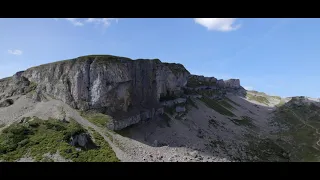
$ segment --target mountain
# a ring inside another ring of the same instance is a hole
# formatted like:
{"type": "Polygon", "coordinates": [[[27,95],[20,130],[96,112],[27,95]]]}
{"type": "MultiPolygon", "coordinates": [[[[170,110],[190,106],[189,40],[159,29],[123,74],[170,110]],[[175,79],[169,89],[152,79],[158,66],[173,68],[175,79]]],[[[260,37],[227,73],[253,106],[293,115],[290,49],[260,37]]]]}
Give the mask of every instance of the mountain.
{"type": "Polygon", "coordinates": [[[247,91],[240,84],[240,79],[224,80],[208,77],[193,75],[180,64],[162,62],[158,59],[132,59],[108,55],[90,55],[33,67],[9,77],[0,80],[0,161],[71,161],[76,162],[99,161],[107,162],[122,161],[282,161],[319,161],[320,136],[318,131],[320,119],[318,112],[320,104],[318,99],[306,97],[296,97],[284,98],[255,91],[247,91]]]}

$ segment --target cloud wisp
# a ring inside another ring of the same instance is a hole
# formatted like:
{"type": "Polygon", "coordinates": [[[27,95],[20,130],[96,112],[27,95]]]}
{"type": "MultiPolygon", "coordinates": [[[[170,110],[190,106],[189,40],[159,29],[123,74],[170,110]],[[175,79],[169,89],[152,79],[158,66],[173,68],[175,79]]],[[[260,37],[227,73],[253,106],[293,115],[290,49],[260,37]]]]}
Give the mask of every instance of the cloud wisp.
{"type": "Polygon", "coordinates": [[[16,49],[14,50],[8,50],[8,53],[14,55],[22,55],[23,52],[20,50],[16,49]]]}
{"type": "MultiPolygon", "coordinates": [[[[79,26],[77,27],[83,26],[87,24],[91,24],[100,25],[104,27],[109,27],[113,21],[118,22],[118,19],[116,18],[61,18],[68,21],[75,26],[79,26]]],[[[59,18],[54,18],[55,21],[59,20],[59,18]]]]}
{"type": "Polygon", "coordinates": [[[241,24],[236,24],[236,18],[194,18],[195,23],[196,23],[203,26],[207,28],[208,30],[213,31],[227,32],[236,30],[240,28],[241,26],[241,24]]]}
{"type": "Polygon", "coordinates": [[[252,90],[255,89],[251,86],[243,86],[244,89],[248,90],[252,90]]]}

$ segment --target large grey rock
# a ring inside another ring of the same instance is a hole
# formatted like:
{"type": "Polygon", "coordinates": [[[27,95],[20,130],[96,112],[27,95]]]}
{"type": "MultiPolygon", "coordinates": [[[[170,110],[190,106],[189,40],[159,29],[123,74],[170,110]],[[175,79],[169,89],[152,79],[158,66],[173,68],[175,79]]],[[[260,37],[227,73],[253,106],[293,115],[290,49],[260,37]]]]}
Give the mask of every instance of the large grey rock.
{"type": "Polygon", "coordinates": [[[70,144],[70,145],[84,148],[88,149],[89,148],[94,148],[95,146],[95,145],[92,141],[90,135],[85,133],[82,133],[71,137],[70,144]]]}
{"type": "Polygon", "coordinates": [[[177,113],[184,112],[186,111],[186,108],[182,106],[178,106],[177,105],[176,110],[177,113]]]}
{"type": "Polygon", "coordinates": [[[152,109],[145,110],[138,113],[129,117],[118,119],[114,119],[107,124],[108,129],[115,130],[120,130],[129,126],[136,124],[140,122],[151,120],[157,116],[163,114],[164,110],[163,108],[157,108],[159,109],[150,108],[152,109]]]}
{"type": "Polygon", "coordinates": [[[231,88],[236,89],[240,88],[240,80],[238,79],[228,79],[230,80],[225,80],[224,83],[226,88],[231,88]]]}
{"type": "Polygon", "coordinates": [[[1,102],[0,103],[0,108],[3,107],[7,107],[13,104],[15,102],[11,99],[7,99],[1,102]]]}
{"type": "Polygon", "coordinates": [[[189,73],[181,64],[176,64],[162,63],[158,60],[132,60],[127,58],[112,56],[88,56],[81,57],[67,61],[62,61],[43,65],[31,68],[22,73],[22,75],[32,81],[36,82],[43,92],[50,94],[55,98],[61,100],[75,108],[83,110],[103,108],[113,112],[118,110],[127,112],[130,106],[142,105],[148,107],[153,104],[158,103],[161,94],[165,95],[169,92],[180,92],[182,87],[186,84],[189,73]]]}

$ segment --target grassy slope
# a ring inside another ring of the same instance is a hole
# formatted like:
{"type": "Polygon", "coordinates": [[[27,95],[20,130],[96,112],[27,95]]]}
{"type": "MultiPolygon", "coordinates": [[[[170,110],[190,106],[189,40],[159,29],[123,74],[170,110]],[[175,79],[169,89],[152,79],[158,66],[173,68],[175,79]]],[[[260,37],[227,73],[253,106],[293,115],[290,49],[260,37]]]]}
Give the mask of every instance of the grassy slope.
{"type": "Polygon", "coordinates": [[[80,112],[80,115],[92,123],[98,126],[98,127],[105,128],[107,127],[108,121],[109,123],[112,119],[112,117],[101,113],[85,112],[80,112]]]}
{"type": "MultiPolygon", "coordinates": [[[[279,138],[279,143],[291,154],[290,159],[293,161],[319,161],[320,151],[313,147],[317,147],[316,143],[320,137],[317,133],[316,135],[316,130],[308,126],[303,123],[304,122],[316,128],[320,128],[319,119],[320,121],[320,116],[316,114],[310,118],[305,115],[313,113],[317,110],[307,105],[296,107],[298,106],[281,106],[276,114],[276,121],[280,123],[284,124],[289,127],[289,130],[278,134],[279,138]],[[289,139],[290,137],[291,141],[285,140],[283,139],[289,139]]],[[[320,149],[319,145],[317,149],[320,149]]]]}
{"type": "Polygon", "coordinates": [[[253,95],[249,93],[246,95],[249,100],[251,100],[264,104],[268,105],[270,103],[268,99],[264,96],[257,95],[253,95]]]}
{"type": "Polygon", "coordinates": [[[112,149],[98,133],[90,131],[90,134],[98,148],[93,149],[77,151],[75,147],[68,144],[71,136],[81,133],[89,132],[83,128],[73,120],[69,123],[65,123],[52,119],[46,121],[36,118],[29,118],[26,123],[16,123],[3,130],[0,136],[0,159],[6,161],[14,161],[26,155],[33,157],[37,161],[45,161],[43,155],[47,153],[54,153],[59,152],[62,157],[69,159],[75,162],[114,162],[119,161],[112,149]]]}

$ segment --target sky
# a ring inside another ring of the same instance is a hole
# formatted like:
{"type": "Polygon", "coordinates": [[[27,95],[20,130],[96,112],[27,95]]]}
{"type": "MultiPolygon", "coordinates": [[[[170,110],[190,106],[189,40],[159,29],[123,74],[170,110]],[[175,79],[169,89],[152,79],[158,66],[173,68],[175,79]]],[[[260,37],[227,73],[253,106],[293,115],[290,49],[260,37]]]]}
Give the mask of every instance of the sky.
{"type": "Polygon", "coordinates": [[[296,96],[320,97],[320,74],[319,70],[320,66],[320,19],[314,18],[307,19],[301,18],[297,19],[267,18],[118,18],[62,18],[16,19],[12,18],[6,19],[0,19],[0,74],[0,78],[11,76],[18,71],[24,70],[30,67],[60,60],[68,59],[91,54],[107,54],[126,57],[134,59],[143,58],[157,58],[164,62],[170,62],[181,63],[193,74],[215,77],[219,79],[239,78],[242,86],[249,90],[257,90],[273,95],[278,95],[283,97],[296,96]]]}

